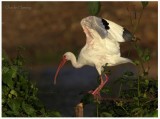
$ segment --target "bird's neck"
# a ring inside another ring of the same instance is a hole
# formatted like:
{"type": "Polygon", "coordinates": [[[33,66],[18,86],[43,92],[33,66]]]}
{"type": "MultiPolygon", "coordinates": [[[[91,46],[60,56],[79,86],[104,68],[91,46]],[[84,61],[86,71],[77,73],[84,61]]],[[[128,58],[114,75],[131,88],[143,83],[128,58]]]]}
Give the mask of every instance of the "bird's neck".
{"type": "Polygon", "coordinates": [[[81,68],[83,65],[77,61],[76,57],[75,56],[74,54],[71,60],[71,64],[72,62],[73,67],[77,68],[81,68]]]}

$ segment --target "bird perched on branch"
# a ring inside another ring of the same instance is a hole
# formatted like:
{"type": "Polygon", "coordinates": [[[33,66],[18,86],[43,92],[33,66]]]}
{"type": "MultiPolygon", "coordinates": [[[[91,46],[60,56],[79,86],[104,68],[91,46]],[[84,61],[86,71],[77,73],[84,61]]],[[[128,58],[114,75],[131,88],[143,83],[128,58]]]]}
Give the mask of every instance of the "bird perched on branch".
{"type": "Polygon", "coordinates": [[[75,55],[71,52],[66,52],[63,56],[62,60],[59,66],[55,75],[54,82],[54,84],[56,84],[56,80],[58,73],[66,61],[71,61],[72,65],[76,68],[80,68],[86,65],[92,66],[96,68],[98,73],[100,77],[101,82],[99,86],[93,91],[89,91],[90,93],[94,95],[94,96],[99,95],[100,90],[101,90],[108,80],[108,78],[106,74],[104,80],[102,76],[103,67],[107,62],[107,66],[113,66],[125,63],[133,63],[130,59],[122,57],[121,56],[119,43],[122,42],[131,41],[135,41],[136,39],[134,35],[126,29],[123,27],[113,22],[106,19],[101,18],[94,16],[88,16],[90,17],[83,18],[81,21],[81,25],[83,29],[86,36],[86,42],[85,46],[81,49],[78,59],[76,59],[75,55]]]}

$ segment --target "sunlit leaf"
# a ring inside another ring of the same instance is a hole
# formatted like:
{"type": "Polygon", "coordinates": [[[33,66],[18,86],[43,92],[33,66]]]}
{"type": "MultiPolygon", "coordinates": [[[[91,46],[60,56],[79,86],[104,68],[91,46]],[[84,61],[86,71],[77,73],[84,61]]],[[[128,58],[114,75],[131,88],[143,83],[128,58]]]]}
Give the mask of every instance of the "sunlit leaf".
{"type": "Polygon", "coordinates": [[[56,111],[51,111],[53,112],[49,111],[48,113],[50,117],[61,117],[61,114],[60,113],[56,111]]]}
{"type": "Polygon", "coordinates": [[[55,117],[60,117],[62,115],[58,112],[56,111],[54,112],[53,113],[55,117]]]}
{"type": "Polygon", "coordinates": [[[158,109],[153,112],[153,117],[158,117],[158,109]]]}
{"type": "Polygon", "coordinates": [[[88,2],[88,8],[90,15],[96,15],[94,16],[98,15],[98,14],[100,10],[101,6],[100,2],[94,1],[92,2],[88,2]]]}
{"type": "Polygon", "coordinates": [[[12,94],[8,94],[8,98],[12,98],[12,94]]]}
{"type": "Polygon", "coordinates": [[[17,74],[17,67],[15,66],[11,66],[11,70],[10,71],[12,74],[12,78],[15,78],[17,74]]]}
{"type": "Polygon", "coordinates": [[[143,95],[144,98],[147,98],[147,94],[145,92],[143,95]]]}
{"type": "Polygon", "coordinates": [[[112,117],[112,114],[107,112],[103,112],[99,115],[102,117],[112,117]]]}
{"type": "Polygon", "coordinates": [[[17,92],[15,90],[11,90],[10,93],[11,94],[17,97],[17,92]]]}
{"type": "Polygon", "coordinates": [[[31,105],[27,104],[24,102],[22,104],[22,108],[25,112],[27,114],[31,116],[34,115],[35,111],[33,107],[31,105]]]}
{"type": "Polygon", "coordinates": [[[12,111],[14,112],[18,112],[20,108],[20,101],[16,99],[12,99],[14,100],[10,100],[8,104],[12,111]]]}
{"type": "Polygon", "coordinates": [[[146,8],[149,2],[147,1],[142,1],[141,3],[143,7],[144,10],[145,6],[146,8]]]}
{"type": "Polygon", "coordinates": [[[139,65],[140,63],[140,61],[139,60],[135,60],[134,63],[135,65],[139,65]]]}

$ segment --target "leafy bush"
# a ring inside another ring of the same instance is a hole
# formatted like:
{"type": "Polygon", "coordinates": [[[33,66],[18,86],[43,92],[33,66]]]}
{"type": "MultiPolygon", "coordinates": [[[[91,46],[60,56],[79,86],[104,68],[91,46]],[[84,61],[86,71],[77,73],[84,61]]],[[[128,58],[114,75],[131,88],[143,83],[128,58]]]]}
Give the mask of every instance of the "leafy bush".
{"type": "MultiPolygon", "coordinates": [[[[158,87],[157,80],[155,80],[143,74],[143,76],[141,75],[142,76],[138,75],[136,78],[131,72],[125,72],[123,76],[116,80],[120,83],[119,95],[118,98],[108,99],[107,98],[101,101],[101,102],[99,105],[99,116],[112,116],[117,117],[121,116],[134,117],[147,117],[158,116],[158,87]],[[126,87],[128,88],[123,88],[126,87]],[[106,113],[107,111],[107,115],[106,113]]],[[[105,90],[105,89],[106,88],[102,89],[105,90]]]]}
{"type": "Polygon", "coordinates": [[[26,72],[23,68],[23,58],[20,52],[23,49],[20,49],[19,48],[17,57],[12,61],[3,53],[2,62],[2,116],[5,117],[13,117],[15,116],[20,117],[24,117],[47,116],[61,116],[59,112],[53,111],[48,112],[40,101],[37,96],[38,89],[28,80],[28,72],[26,72]]]}
{"type": "MultiPolygon", "coordinates": [[[[121,77],[117,79],[114,83],[119,83],[120,86],[119,91],[117,98],[107,97],[109,96],[105,94],[109,94],[112,93],[111,90],[112,88],[107,85],[100,91],[103,95],[101,99],[94,99],[92,98],[94,97],[89,94],[85,95],[82,99],[81,101],[82,101],[84,105],[91,103],[96,105],[97,109],[96,110],[96,115],[102,117],[158,117],[158,80],[151,77],[149,77],[149,71],[150,67],[145,67],[144,64],[149,62],[150,57],[148,49],[143,49],[139,47],[141,46],[134,46],[137,51],[139,58],[138,60],[135,60],[135,64],[136,64],[139,70],[138,74],[134,75],[134,73],[128,71],[124,73],[121,77]]],[[[102,72],[108,75],[111,73],[105,69],[108,69],[105,66],[104,70],[106,71],[102,72]]]]}

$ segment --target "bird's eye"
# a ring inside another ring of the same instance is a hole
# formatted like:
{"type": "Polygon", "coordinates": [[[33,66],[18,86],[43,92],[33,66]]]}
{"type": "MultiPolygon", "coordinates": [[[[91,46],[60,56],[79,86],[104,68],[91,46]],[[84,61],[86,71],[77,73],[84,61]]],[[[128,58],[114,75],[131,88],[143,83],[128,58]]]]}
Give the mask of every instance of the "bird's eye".
{"type": "Polygon", "coordinates": [[[66,59],[66,55],[62,55],[64,56],[62,57],[66,59]]]}

